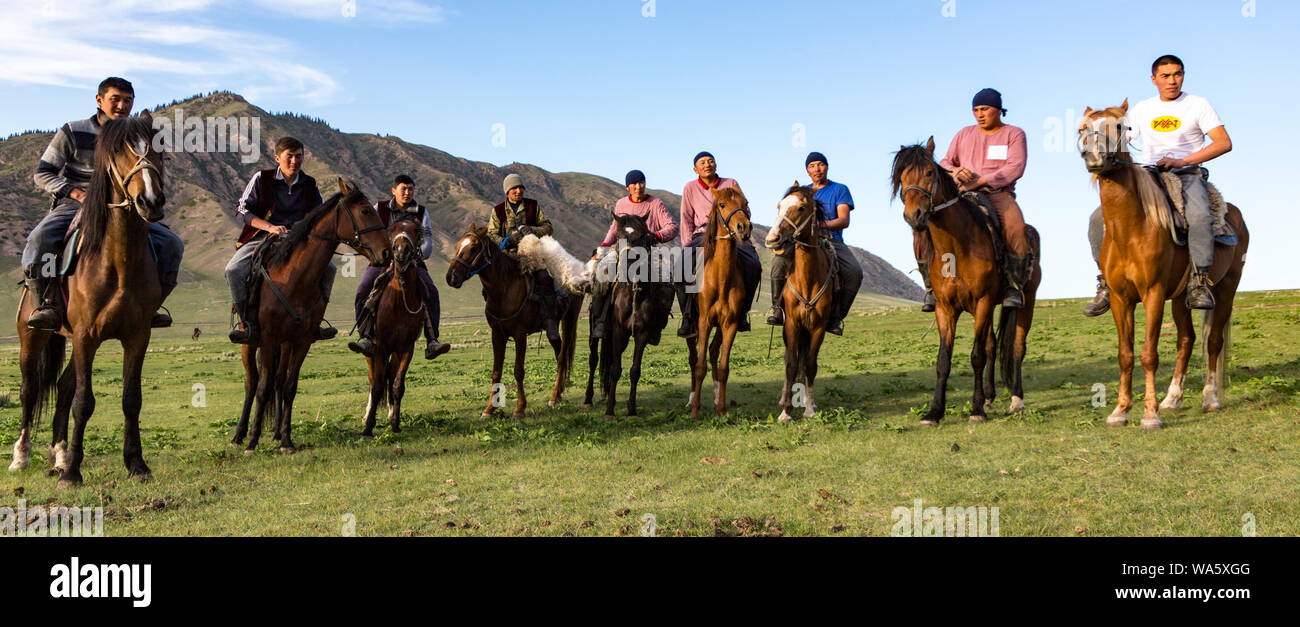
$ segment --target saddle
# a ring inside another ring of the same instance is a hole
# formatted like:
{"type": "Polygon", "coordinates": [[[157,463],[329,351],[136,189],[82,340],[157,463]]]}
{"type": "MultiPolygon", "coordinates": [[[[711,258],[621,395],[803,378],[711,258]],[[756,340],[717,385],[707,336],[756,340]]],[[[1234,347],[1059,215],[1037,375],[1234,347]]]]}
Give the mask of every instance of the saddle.
{"type": "MultiPolygon", "coordinates": [[[[1185,198],[1178,172],[1186,173],[1190,170],[1186,168],[1180,171],[1161,170],[1147,166],[1148,171],[1164,194],[1171,216],[1171,238],[1176,246],[1183,247],[1187,246],[1187,237],[1188,225],[1185,214],[1185,198]]],[[[1213,234],[1216,245],[1234,246],[1237,240],[1231,224],[1226,219],[1227,210],[1225,201],[1216,186],[1208,180],[1208,170],[1198,166],[1189,166],[1197,169],[1205,181],[1210,203],[1210,208],[1214,221],[1213,234]]]]}
{"type": "MultiPolygon", "coordinates": [[[[271,239],[267,237],[259,240],[254,240],[244,244],[257,246],[253,256],[253,260],[250,273],[245,279],[249,297],[247,304],[248,310],[255,317],[260,308],[260,287],[263,281],[269,279],[269,270],[265,262],[265,255],[269,253],[271,239]]],[[[300,322],[313,312],[318,307],[323,307],[326,302],[327,295],[322,294],[315,305],[300,313],[294,308],[276,285],[272,282],[269,284],[274,294],[295,323],[300,322]]],[[[234,314],[234,309],[232,304],[232,317],[234,314]]],[[[325,319],[326,325],[331,324],[325,319]]]]}
{"type": "Polygon", "coordinates": [[[1002,227],[994,205],[983,192],[975,191],[962,192],[962,196],[976,208],[975,215],[978,221],[982,223],[988,231],[994,244],[996,260],[999,267],[1004,267],[1007,255],[1007,248],[1002,235],[1002,227]]]}
{"type": "MultiPolygon", "coordinates": [[[[79,210],[69,225],[64,238],[65,243],[57,261],[58,276],[63,277],[72,276],[75,272],[79,256],[82,241],[80,237],[80,228],[81,214],[79,210]]],[[[151,254],[156,265],[158,260],[157,250],[152,239],[146,238],[149,243],[151,254]]]]}

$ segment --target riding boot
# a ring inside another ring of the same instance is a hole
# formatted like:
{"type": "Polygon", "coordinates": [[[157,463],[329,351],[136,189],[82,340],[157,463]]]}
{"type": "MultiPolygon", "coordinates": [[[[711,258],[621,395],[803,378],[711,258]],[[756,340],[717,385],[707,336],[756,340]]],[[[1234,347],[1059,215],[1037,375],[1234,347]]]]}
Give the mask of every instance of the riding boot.
{"type": "Polygon", "coordinates": [[[918,267],[925,289],[925,293],[923,303],[921,309],[924,312],[934,312],[936,308],[936,301],[930,280],[929,263],[925,261],[918,261],[918,267]]]}
{"type": "Polygon", "coordinates": [[[686,286],[683,282],[674,285],[677,294],[677,298],[682,319],[681,324],[677,332],[678,336],[684,338],[691,338],[697,335],[696,321],[696,313],[697,303],[694,295],[686,293],[686,286]]]}
{"type": "MultiPolygon", "coordinates": [[[[169,313],[165,310],[154,313],[151,320],[151,328],[166,328],[172,326],[173,320],[169,313]]],[[[165,302],[170,293],[174,290],[176,284],[173,280],[170,285],[163,285],[161,302],[165,302]]]]}
{"type": "Polygon", "coordinates": [[[1023,287],[1027,282],[1028,271],[1032,257],[1028,255],[1013,255],[1007,254],[1005,261],[1005,269],[1004,274],[1006,286],[1004,290],[1004,297],[1001,306],[1008,309],[1018,309],[1023,307],[1024,301],[1023,287]]]}
{"type": "Polygon", "coordinates": [[[449,351],[451,347],[449,343],[441,343],[438,338],[438,333],[434,321],[434,313],[430,308],[426,307],[426,314],[424,317],[424,336],[426,340],[426,345],[425,356],[426,360],[431,360],[449,351]]]}
{"type": "Polygon", "coordinates": [[[558,313],[557,295],[553,286],[549,285],[540,285],[539,296],[541,303],[543,322],[543,328],[547,336],[550,341],[560,341],[561,337],[557,323],[558,313]]]}
{"type": "Polygon", "coordinates": [[[1216,305],[1212,289],[1213,283],[1209,276],[1210,268],[1197,266],[1192,273],[1187,285],[1186,304],[1189,309],[1212,310],[1216,305]]]}
{"type": "Polygon", "coordinates": [[[1109,303],[1110,292],[1103,275],[1099,274],[1097,277],[1097,290],[1094,299],[1085,306],[1083,310],[1083,315],[1090,317],[1098,316],[1107,312],[1110,308],[1110,301],[1109,303]]]}
{"type": "Polygon", "coordinates": [[[241,344],[249,344],[252,339],[257,336],[257,330],[255,320],[256,312],[249,312],[247,303],[235,303],[234,307],[236,315],[238,316],[238,322],[235,327],[229,334],[229,340],[234,343],[241,344]]]}
{"type": "Polygon", "coordinates": [[[607,299],[606,294],[593,291],[589,314],[592,320],[591,333],[590,337],[594,339],[601,339],[605,337],[606,331],[605,311],[607,299]]]}
{"type": "Polygon", "coordinates": [[[37,304],[36,308],[30,315],[27,322],[30,328],[52,331],[58,331],[62,325],[62,318],[58,305],[58,293],[57,278],[26,278],[26,284],[31,296],[32,301],[37,304]]]}
{"type": "Polygon", "coordinates": [[[773,326],[780,326],[784,325],[783,292],[787,277],[787,261],[778,256],[774,260],[771,275],[772,307],[767,318],[766,323],[773,326]]]}

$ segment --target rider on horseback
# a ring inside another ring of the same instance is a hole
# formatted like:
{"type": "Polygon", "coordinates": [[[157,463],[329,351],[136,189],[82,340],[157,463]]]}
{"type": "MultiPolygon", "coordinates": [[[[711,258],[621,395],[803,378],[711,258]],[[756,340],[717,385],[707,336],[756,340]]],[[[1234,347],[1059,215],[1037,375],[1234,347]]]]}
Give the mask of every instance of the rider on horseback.
{"type": "MultiPolygon", "coordinates": [[[[432,359],[451,350],[449,345],[438,341],[438,326],[440,315],[440,304],[438,291],[430,276],[425,262],[432,254],[434,249],[431,220],[426,208],[414,201],[414,181],[409,175],[402,174],[395,177],[392,189],[393,199],[378,202],[375,207],[381,221],[386,227],[404,216],[412,216],[420,222],[420,259],[417,272],[422,285],[425,307],[425,320],[424,333],[427,343],[424,358],[432,359]]],[[[350,350],[370,357],[374,354],[373,334],[374,326],[361,324],[364,307],[376,289],[376,281],[386,268],[370,265],[365,271],[355,294],[355,313],[361,340],[347,344],[350,350]]]]}
{"type": "MultiPolygon", "coordinates": [[[[671,241],[679,235],[679,228],[662,200],[646,193],[646,176],[639,170],[631,170],[625,177],[625,184],[629,196],[618,199],[614,209],[614,215],[619,216],[631,215],[643,218],[649,231],[647,235],[650,245],[654,245],[671,241]]],[[[590,314],[595,321],[590,337],[599,339],[605,336],[606,327],[604,314],[608,296],[608,291],[593,290],[590,314]]],[[[615,245],[617,241],[617,221],[614,220],[600,246],[607,247],[615,245]]],[[[659,339],[656,331],[652,344],[657,344],[659,339]]],[[[601,250],[592,259],[602,257],[601,250]]]]}
{"type": "MultiPolygon", "coordinates": [[[[248,278],[252,272],[256,250],[271,238],[267,235],[283,236],[300,219],[323,202],[315,179],[300,170],[305,159],[303,143],[293,137],[282,137],[275,145],[275,160],[279,167],[254,172],[238,202],[236,216],[245,224],[236,244],[236,251],[225,268],[225,274],[239,321],[229,334],[230,342],[247,345],[256,335],[256,311],[250,311],[248,278]]],[[[328,302],[336,272],[335,265],[331,261],[321,281],[323,301],[328,302]]],[[[316,340],[331,339],[338,331],[332,327],[317,328],[316,340]]]]}
{"type": "MultiPolygon", "coordinates": [[[[1030,279],[1033,268],[1032,251],[1026,233],[1024,218],[1016,200],[1015,182],[1024,175],[1027,152],[1026,136],[1022,129],[1003,123],[1001,117],[1007,112],[1002,106],[1001,93],[987,87],[973,97],[972,108],[977,124],[962,128],[953,139],[946,155],[939,165],[951,172],[962,192],[980,192],[986,197],[996,212],[1006,250],[1003,269],[1006,285],[1001,306],[1016,310],[1024,305],[1023,289],[1030,279]]],[[[926,289],[922,311],[935,311],[935,296],[929,281],[930,246],[928,232],[917,232],[914,245],[919,267],[926,289]]]]}
{"type": "MultiPolygon", "coordinates": [[[[697,254],[709,222],[714,200],[713,191],[739,186],[735,179],[719,177],[716,173],[717,168],[714,156],[706,151],[697,154],[693,160],[693,167],[698,178],[686,184],[682,193],[680,231],[684,260],[689,254],[695,262],[692,266],[698,269],[700,256],[697,254]]],[[[747,315],[762,274],[761,263],[751,241],[736,243],[746,295],[745,309],[739,321],[739,331],[750,331],[750,325],[747,315]]],[[[689,338],[697,334],[696,326],[697,304],[693,294],[688,295],[684,283],[675,285],[683,322],[677,332],[678,337],[689,338]]],[[[744,210],[748,217],[750,213],[747,206],[744,210]]]]}
{"type": "MultiPolygon", "coordinates": [[[[851,194],[847,186],[827,178],[828,160],[821,152],[810,152],[805,161],[806,169],[813,182],[808,188],[814,190],[814,197],[821,209],[820,229],[828,233],[835,252],[838,275],[838,288],[834,296],[834,307],[827,325],[827,332],[843,335],[842,320],[851,307],[863,278],[861,267],[852,252],[844,242],[842,232],[850,223],[850,212],[854,206],[851,194]]],[[[776,251],[771,271],[773,308],[767,319],[768,325],[779,326],[784,325],[783,296],[788,271],[793,257],[793,247],[783,251],[776,251]]]]}
{"type": "MultiPolygon", "coordinates": [[[[54,260],[63,250],[67,229],[79,211],[92,175],[96,139],[104,122],[130,116],[134,98],[133,85],[124,79],[111,77],[101,82],[96,97],[97,111],[92,117],[67,123],[58,130],[43,153],[34,175],[35,185],[52,196],[51,209],[30,234],[21,258],[26,284],[37,306],[26,322],[30,328],[56,331],[64,324],[58,303],[58,267],[54,260]]],[[[184,248],[183,242],[162,223],[151,223],[147,233],[154,246],[164,301],[175,287],[184,248]]],[[[156,312],[151,321],[151,328],[169,327],[173,320],[166,313],[156,312]]]]}
{"type": "MultiPolygon", "coordinates": [[[[487,229],[487,234],[494,244],[504,250],[514,251],[525,236],[531,234],[540,237],[553,235],[552,223],[542,212],[536,200],[524,197],[525,189],[521,176],[513,173],[506,176],[503,182],[503,189],[506,195],[506,201],[498,204],[494,207],[487,229]]],[[[561,338],[558,326],[558,312],[557,295],[553,280],[546,270],[538,270],[532,273],[541,303],[544,330],[549,340],[559,342],[561,338]]]]}
{"type": "MultiPolygon", "coordinates": [[[[1186,287],[1186,305],[1192,309],[1215,309],[1215,301],[1209,276],[1214,256],[1214,224],[1206,182],[1209,173],[1199,166],[1228,152],[1232,149],[1231,139],[1208,99],[1183,92],[1184,68],[1182,61],[1174,55],[1163,55],[1153,63],[1151,80],[1158,90],[1158,96],[1141,101],[1127,113],[1134,132],[1139,133],[1143,144],[1142,164],[1148,167],[1173,170],[1181,182],[1188,230],[1187,236],[1190,261],[1194,267],[1186,287]],[[1203,143],[1207,134],[1213,142],[1207,146],[1203,143]]],[[[1099,207],[1090,218],[1089,237],[1094,258],[1100,264],[1101,241],[1104,234],[1104,220],[1099,207]]],[[[1100,274],[1096,297],[1084,309],[1084,316],[1097,316],[1109,310],[1109,288],[1100,274]]]]}

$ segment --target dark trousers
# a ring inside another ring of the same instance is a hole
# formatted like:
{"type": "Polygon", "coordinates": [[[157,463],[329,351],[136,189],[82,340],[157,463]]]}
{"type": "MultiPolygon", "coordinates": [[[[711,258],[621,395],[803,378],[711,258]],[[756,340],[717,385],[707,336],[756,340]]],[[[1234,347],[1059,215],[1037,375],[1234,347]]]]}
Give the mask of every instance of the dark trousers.
{"type": "MultiPolygon", "coordinates": [[[[841,320],[850,309],[863,280],[863,272],[856,258],[849,247],[843,241],[831,239],[831,243],[836,255],[836,262],[838,285],[834,295],[836,306],[834,315],[841,320]]],[[[783,298],[778,285],[783,287],[790,267],[793,261],[785,255],[775,255],[771,272],[773,283],[773,307],[783,309],[783,298]]]]}
{"type": "MultiPolygon", "coordinates": [[[[424,263],[418,265],[417,275],[424,288],[423,298],[435,340],[439,337],[438,330],[440,318],[440,300],[438,291],[424,263]]],[[[354,298],[354,312],[356,321],[360,322],[363,311],[364,305],[370,294],[379,275],[384,271],[385,267],[368,266],[363,274],[354,298]]]]}
{"type": "MultiPolygon", "coordinates": [[[[761,262],[755,249],[751,242],[746,240],[737,247],[738,260],[746,293],[745,309],[746,313],[751,307],[753,300],[757,292],[757,288],[762,278],[762,269],[761,262]]],[[[702,252],[698,250],[703,238],[703,233],[694,236],[687,246],[683,251],[683,255],[694,254],[697,261],[695,267],[698,273],[700,269],[698,264],[699,256],[702,252]]],[[[693,305],[694,297],[685,300],[693,305]]]]}
{"type": "MultiPolygon", "coordinates": [[[[34,228],[27,241],[21,257],[22,267],[27,278],[55,278],[58,269],[50,261],[60,255],[65,244],[66,231],[81,207],[80,203],[69,198],[62,198],[34,228]]],[[[157,257],[157,269],[162,287],[169,289],[176,285],[178,273],[184,250],[184,243],[169,228],[160,223],[151,223],[147,234],[154,247],[157,257]]]]}

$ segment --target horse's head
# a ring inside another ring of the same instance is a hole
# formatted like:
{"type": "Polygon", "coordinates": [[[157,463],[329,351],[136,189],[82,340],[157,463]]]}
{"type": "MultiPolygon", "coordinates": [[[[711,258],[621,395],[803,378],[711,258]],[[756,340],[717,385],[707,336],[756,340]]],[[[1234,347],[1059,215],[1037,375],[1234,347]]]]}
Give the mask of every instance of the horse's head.
{"type": "Polygon", "coordinates": [[[112,186],[108,193],[122,200],[109,205],[115,208],[131,208],[143,219],[149,222],[157,222],[163,218],[165,202],[163,154],[155,149],[154,138],[156,133],[150,113],[144,110],[139,116],[113,119],[104,123],[97,140],[95,156],[95,170],[107,173],[112,186]]]}
{"type": "Polygon", "coordinates": [[[714,198],[712,210],[715,215],[718,228],[727,230],[727,236],[717,235],[717,231],[711,229],[714,237],[731,238],[738,245],[749,238],[752,230],[752,225],[748,213],[748,201],[739,188],[732,187],[712,190],[714,198]]]}
{"type": "Polygon", "coordinates": [[[925,230],[932,214],[950,205],[959,198],[956,184],[952,177],[935,162],[933,157],[935,145],[932,135],[924,145],[901,146],[895,157],[891,171],[891,198],[898,197],[904,204],[904,219],[915,230],[925,230]]]}
{"type": "Polygon", "coordinates": [[[1128,148],[1128,128],[1126,115],[1128,104],[1127,99],[1119,106],[1100,110],[1086,109],[1078,131],[1078,147],[1089,173],[1100,174],[1132,163],[1128,148]]]}
{"type": "Polygon", "coordinates": [[[338,241],[349,246],[366,257],[372,265],[381,266],[388,264],[391,253],[391,244],[382,221],[369,200],[355,185],[339,177],[338,182],[340,196],[335,217],[334,235],[338,241]],[[347,220],[342,219],[345,215],[347,220]]]}
{"type": "Polygon", "coordinates": [[[446,275],[446,282],[453,288],[460,288],[464,282],[485,268],[495,259],[495,248],[486,234],[486,227],[479,227],[472,222],[457,242],[455,253],[451,260],[446,275]]]}
{"type": "Polygon", "coordinates": [[[389,232],[392,249],[392,257],[398,273],[405,272],[420,256],[420,252],[422,236],[422,225],[420,220],[412,214],[407,214],[394,220],[389,227],[389,232]]]}
{"type": "Polygon", "coordinates": [[[617,238],[625,240],[632,247],[648,247],[649,243],[647,240],[650,230],[644,218],[632,215],[617,216],[617,214],[614,218],[616,226],[615,232],[617,238]]]}
{"type": "Polygon", "coordinates": [[[769,249],[783,248],[802,234],[808,229],[810,233],[816,230],[816,221],[819,214],[819,202],[815,199],[813,190],[799,185],[797,181],[785,192],[783,199],[778,203],[777,220],[765,239],[765,244],[769,249]]]}

